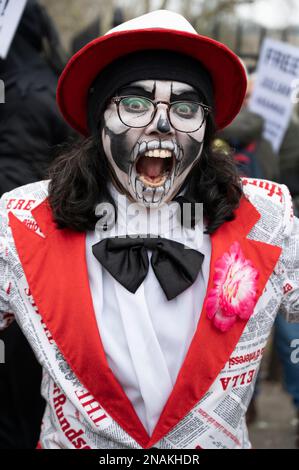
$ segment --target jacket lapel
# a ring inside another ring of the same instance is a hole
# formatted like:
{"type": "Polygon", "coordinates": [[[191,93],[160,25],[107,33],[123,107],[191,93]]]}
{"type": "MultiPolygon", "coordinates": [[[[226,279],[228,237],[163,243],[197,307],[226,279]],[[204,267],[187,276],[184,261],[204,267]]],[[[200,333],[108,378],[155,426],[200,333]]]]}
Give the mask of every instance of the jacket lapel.
{"type": "Polygon", "coordinates": [[[211,237],[212,247],[209,282],[206,296],[197,329],[177,378],[175,385],[156,426],[148,446],[152,446],[170,431],[201,399],[209,389],[225,365],[235,348],[247,322],[239,320],[228,331],[224,333],[214,327],[212,322],[207,318],[206,308],[207,294],[213,286],[213,282],[215,271],[215,263],[230,247],[237,240],[246,258],[251,260],[254,266],[259,272],[257,300],[262,293],[266,283],[273,270],[281,252],[280,248],[260,242],[253,241],[246,238],[251,229],[256,223],[260,217],[259,213],[244,196],[236,213],[236,218],[232,221],[224,223],[211,237]]]}
{"type": "Polygon", "coordinates": [[[138,417],[131,403],[108,365],[95,318],[89,284],[85,253],[85,234],[65,229],[61,230],[56,229],[47,200],[32,211],[33,215],[46,238],[41,237],[31,230],[10,212],[10,222],[16,247],[33,297],[38,308],[39,312],[63,356],[80,381],[117,423],[143,447],[148,443],[149,437],[138,417]]]}
{"type": "MultiPolygon", "coordinates": [[[[144,448],[151,447],[171,430],[200,400],[208,390],[231,355],[246,325],[246,321],[237,321],[233,327],[225,333],[219,332],[207,318],[205,307],[206,297],[198,326],[172,392],[159,419],[151,438],[147,434],[132,405],[108,365],[95,318],[89,284],[85,253],[85,234],[66,229],[58,230],[52,219],[51,211],[46,200],[31,212],[46,238],[40,237],[10,212],[10,222],[17,250],[32,294],[41,315],[62,354],[80,381],[118,424],[144,448]]],[[[280,248],[265,243],[248,240],[246,235],[261,216],[247,199],[243,198],[234,220],[224,224],[211,236],[212,248],[209,283],[207,293],[212,288],[216,262],[229,248],[233,242],[238,241],[246,258],[250,259],[255,267],[260,273],[258,284],[258,297],[260,296],[268,279],[272,272],[280,254],[280,248]]]]}

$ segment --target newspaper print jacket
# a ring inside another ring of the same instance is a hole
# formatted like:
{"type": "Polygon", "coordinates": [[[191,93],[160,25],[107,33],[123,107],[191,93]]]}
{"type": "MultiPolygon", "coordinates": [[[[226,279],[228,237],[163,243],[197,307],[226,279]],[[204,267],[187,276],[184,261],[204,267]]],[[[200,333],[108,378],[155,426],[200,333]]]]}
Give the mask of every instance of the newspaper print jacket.
{"type": "Polygon", "coordinates": [[[45,181],[24,186],[4,195],[1,200],[0,219],[0,327],[5,328],[15,316],[43,368],[42,393],[47,402],[40,440],[42,448],[164,448],[250,448],[244,416],[251,397],[258,368],[277,311],[283,312],[289,321],[299,321],[299,221],[293,217],[291,198],[285,186],[262,180],[243,179],[244,195],[234,220],[223,224],[211,237],[212,249],[209,284],[199,323],[176,382],[152,435],[148,435],[119,383],[108,366],[95,318],[89,284],[85,256],[85,234],[66,229],[57,230],[47,203],[47,185],[45,181]],[[232,302],[242,290],[238,282],[231,286],[219,285],[220,271],[229,260],[239,258],[254,273],[248,295],[249,314],[244,300],[238,312],[232,302]],[[233,310],[228,315],[240,315],[226,331],[221,331],[217,325],[211,302],[213,297],[220,310],[224,304],[217,299],[217,291],[219,296],[227,291],[226,302],[230,299],[233,310]],[[236,246],[242,257],[236,255],[236,246]]]}

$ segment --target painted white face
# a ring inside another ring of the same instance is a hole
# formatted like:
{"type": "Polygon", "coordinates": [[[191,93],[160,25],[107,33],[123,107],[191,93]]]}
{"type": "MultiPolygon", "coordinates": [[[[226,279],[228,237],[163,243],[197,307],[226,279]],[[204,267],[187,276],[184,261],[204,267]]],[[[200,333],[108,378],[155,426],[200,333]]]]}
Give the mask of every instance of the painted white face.
{"type": "MultiPolygon", "coordinates": [[[[168,103],[187,101],[202,102],[193,86],[181,82],[157,80],[146,80],[131,83],[119,90],[119,96],[135,96],[148,98],[155,102],[162,102],[158,104],[154,118],[149,124],[139,128],[129,127],[120,120],[116,103],[110,102],[104,113],[104,125],[102,131],[102,138],[103,148],[113,170],[121,185],[132,198],[132,199],[149,207],[157,207],[162,203],[170,201],[177,193],[194,165],[200,157],[203,146],[204,134],[206,125],[204,121],[200,128],[191,132],[182,132],[181,129],[190,126],[190,108],[178,105],[174,107],[174,114],[168,113],[168,106],[164,102],[168,103]]],[[[130,98],[128,102],[129,112],[138,111],[137,118],[133,117],[135,123],[144,123],[144,113],[148,112],[142,101],[130,98]]]]}

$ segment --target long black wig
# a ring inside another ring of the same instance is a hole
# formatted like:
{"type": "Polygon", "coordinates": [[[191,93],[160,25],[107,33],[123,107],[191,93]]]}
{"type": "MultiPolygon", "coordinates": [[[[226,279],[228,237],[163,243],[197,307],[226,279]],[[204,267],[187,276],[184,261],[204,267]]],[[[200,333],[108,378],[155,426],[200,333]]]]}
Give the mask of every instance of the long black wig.
{"type": "MultiPolygon", "coordinates": [[[[108,184],[112,178],[107,159],[97,138],[93,136],[74,143],[55,160],[49,171],[50,182],[49,187],[49,202],[56,222],[59,228],[67,228],[77,231],[94,230],[98,217],[95,210],[97,205],[102,202],[109,202],[116,207],[108,188],[108,184]]],[[[206,232],[211,234],[226,221],[232,220],[236,209],[242,196],[242,185],[232,155],[214,150],[212,145],[215,135],[215,127],[212,116],[208,116],[206,126],[203,150],[200,159],[190,172],[184,185],[186,189],[183,199],[203,204],[203,212],[207,222],[206,232]]]]}

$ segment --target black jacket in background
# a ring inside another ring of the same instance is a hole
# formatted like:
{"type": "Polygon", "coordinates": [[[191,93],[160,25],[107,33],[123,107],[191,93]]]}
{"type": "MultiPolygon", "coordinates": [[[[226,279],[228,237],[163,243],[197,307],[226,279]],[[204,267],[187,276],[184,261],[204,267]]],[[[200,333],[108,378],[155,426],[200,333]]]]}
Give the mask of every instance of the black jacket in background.
{"type": "Polygon", "coordinates": [[[56,145],[65,141],[70,134],[70,130],[63,120],[56,104],[55,98],[58,73],[43,57],[43,35],[48,34],[52,47],[57,38],[50,21],[43,10],[35,1],[29,0],[6,60],[0,60],[0,77],[5,83],[5,103],[0,105],[0,195],[18,186],[43,179],[47,169],[53,157],[53,150],[56,145]]]}
{"type": "MultiPolygon", "coordinates": [[[[63,121],[56,104],[55,97],[58,75],[60,66],[59,62],[60,54],[57,35],[49,18],[43,9],[33,0],[28,1],[6,60],[0,60],[0,78],[5,82],[5,103],[0,105],[0,195],[18,186],[37,181],[45,178],[47,169],[54,155],[53,151],[55,146],[66,141],[70,134],[69,128],[63,121]],[[47,52],[42,48],[45,40],[48,45],[47,52]],[[48,61],[43,57],[48,53],[48,61]]],[[[41,368],[18,325],[14,322],[9,328],[0,334],[5,346],[5,364],[0,364],[0,449],[35,448],[39,438],[41,421],[44,410],[44,401],[41,396],[40,389],[42,373],[41,368]]]]}
{"type": "Polygon", "coordinates": [[[259,170],[254,174],[246,174],[246,176],[271,180],[278,181],[279,177],[279,161],[278,157],[274,152],[271,145],[267,140],[263,138],[263,133],[264,121],[262,117],[257,114],[252,112],[246,108],[243,108],[231,124],[218,133],[218,138],[222,139],[227,142],[236,154],[241,153],[251,144],[255,144],[254,157],[259,170]]]}

